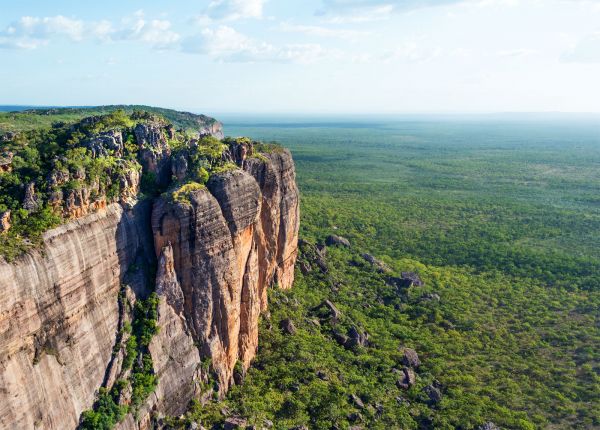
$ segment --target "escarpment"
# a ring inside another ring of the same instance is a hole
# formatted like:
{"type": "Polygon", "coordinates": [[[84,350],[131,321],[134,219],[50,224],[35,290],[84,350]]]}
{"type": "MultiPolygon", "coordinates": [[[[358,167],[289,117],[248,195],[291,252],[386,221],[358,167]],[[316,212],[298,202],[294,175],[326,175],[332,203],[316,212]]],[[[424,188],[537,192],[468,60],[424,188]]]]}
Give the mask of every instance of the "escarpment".
{"type": "MultiPolygon", "coordinates": [[[[94,420],[110,419],[116,429],[145,429],[155,427],[157,417],[181,415],[192,399],[200,400],[224,394],[234,382],[234,368],[248,369],[258,349],[258,320],[267,305],[267,287],[290,288],[293,281],[299,225],[298,192],[292,158],[287,150],[242,139],[223,139],[219,123],[200,118],[195,132],[178,130],[168,121],[145,114],[135,113],[108,124],[105,118],[84,119],[75,126],[65,127],[65,139],[73,143],[72,130],[86,135],[75,142],[78,156],[86,156],[80,166],[74,164],[72,152],[62,152],[48,160],[48,175],[14,191],[19,204],[25,199],[31,216],[48,212],[60,215],[63,224],[44,232],[38,245],[21,242],[27,252],[8,261],[0,260],[0,429],[57,429],[92,428],[94,420]],[[107,166],[106,175],[95,166],[107,166]]],[[[21,219],[9,219],[0,239],[17,241],[21,219]]]]}
{"type": "Polygon", "coordinates": [[[97,388],[101,386],[114,344],[119,314],[117,298],[126,269],[134,260],[141,245],[134,215],[125,212],[120,205],[114,204],[99,212],[69,223],[50,231],[45,235],[43,251],[30,253],[21,257],[12,264],[0,262],[0,387],[0,428],[15,429],[76,428],[80,412],[92,405],[97,388]]]}

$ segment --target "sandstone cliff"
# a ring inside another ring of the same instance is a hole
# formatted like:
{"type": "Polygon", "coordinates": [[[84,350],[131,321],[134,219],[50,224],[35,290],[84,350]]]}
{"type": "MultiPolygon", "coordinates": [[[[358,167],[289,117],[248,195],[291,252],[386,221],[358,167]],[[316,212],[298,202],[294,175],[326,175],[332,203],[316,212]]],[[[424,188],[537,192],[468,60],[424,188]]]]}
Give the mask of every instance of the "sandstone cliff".
{"type": "MultiPolygon", "coordinates": [[[[249,140],[225,142],[223,159],[236,164],[211,175],[205,186],[197,186],[179,200],[167,195],[136,202],[141,173],[135,169],[125,169],[119,178],[121,187],[115,203],[91,199],[86,195],[56,199],[72,220],[44,234],[42,249],[28,252],[10,263],[0,260],[0,429],[75,429],[83,411],[92,408],[100,387],[110,388],[118,381],[126,381],[133,371],[126,367],[128,328],[133,321],[135,303],[146,298],[154,290],[158,296],[156,323],[160,327],[147,346],[142,345],[137,360],[150,356],[153,376],[157,377],[151,393],[116,426],[123,429],[151,429],[156,416],[182,414],[192,398],[201,400],[214,392],[222,396],[234,382],[234,369],[239,364],[246,370],[256,353],[258,342],[258,318],[267,307],[266,289],[272,285],[290,289],[293,280],[299,222],[299,207],[293,160],[289,152],[281,149],[260,153],[249,140]],[[208,385],[208,374],[215,375],[217,384],[208,385]]],[[[143,171],[155,173],[158,184],[172,181],[167,171],[185,178],[188,160],[173,162],[168,145],[169,127],[148,123],[135,128],[143,171]]],[[[85,142],[98,154],[107,149],[104,140],[119,150],[123,137],[113,132],[85,142]]],[[[126,390],[119,395],[119,404],[131,406],[131,392],[126,390]]],[[[221,129],[209,130],[220,137],[221,129]]]]}
{"type": "Polygon", "coordinates": [[[94,400],[95,391],[102,385],[105,372],[110,360],[119,316],[117,297],[125,271],[133,261],[140,246],[139,234],[133,214],[128,214],[116,203],[104,210],[74,221],[48,232],[45,236],[43,252],[35,252],[19,258],[14,264],[0,263],[0,403],[0,428],[13,429],[67,429],[76,427],[82,411],[90,407],[94,400]]]}
{"type": "Polygon", "coordinates": [[[258,319],[260,312],[266,308],[266,286],[276,283],[282,288],[289,288],[293,280],[293,268],[297,252],[298,216],[298,192],[295,182],[294,168],[288,151],[252,159],[244,167],[249,171],[237,170],[212,176],[206,188],[191,192],[188,202],[174,203],[161,198],[153,208],[152,221],[157,256],[166,244],[173,245],[174,265],[185,299],[182,313],[190,324],[195,338],[199,343],[202,354],[211,358],[218,376],[221,393],[233,383],[233,368],[238,360],[247,368],[255,354],[258,343],[258,319]]]}

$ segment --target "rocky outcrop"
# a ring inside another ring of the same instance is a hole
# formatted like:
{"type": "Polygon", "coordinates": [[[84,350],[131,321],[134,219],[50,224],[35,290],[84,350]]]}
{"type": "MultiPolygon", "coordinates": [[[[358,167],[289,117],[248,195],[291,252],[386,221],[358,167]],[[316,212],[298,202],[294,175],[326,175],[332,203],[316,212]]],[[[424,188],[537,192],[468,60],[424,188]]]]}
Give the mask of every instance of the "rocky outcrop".
{"type": "Polygon", "coordinates": [[[25,190],[25,195],[22,204],[23,208],[28,211],[32,212],[37,210],[40,206],[39,198],[36,194],[35,187],[35,182],[31,182],[26,185],[25,190]]]}
{"type": "Polygon", "coordinates": [[[206,382],[206,375],[203,375],[199,365],[201,360],[200,355],[189,330],[186,320],[177,313],[169,295],[159,294],[160,298],[158,309],[158,324],[160,328],[158,334],[154,336],[149,346],[149,350],[153,359],[154,371],[158,379],[157,387],[136,414],[128,414],[124,420],[116,428],[120,430],[135,430],[152,428],[152,418],[153,412],[160,412],[160,415],[179,416],[187,409],[190,399],[199,397],[202,392],[202,384],[206,382]]]}
{"type": "Polygon", "coordinates": [[[349,240],[343,237],[335,235],[329,235],[326,239],[326,245],[329,246],[335,246],[350,247],[350,243],[349,240]]]}
{"type": "Polygon", "coordinates": [[[6,232],[10,229],[11,225],[11,213],[10,209],[0,213],[0,233],[2,233],[6,232]]]}
{"type": "Polygon", "coordinates": [[[173,249],[170,242],[162,248],[158,263],[158,269],[156,277],[156,292],[159,296],[163,296],[176,313],[180,315],[183,311],[184,305],[184,295],[176,275],[174,266],[173,249]]]}
{"type": "MultiPolygon", "coordinates": [[[[258,348],[258,323],[261,312],[267,309],[267,287],[291,288],[294,276],[299,226],[299,205],[294,166],[290,153],[282,149],[265,154],[254,153],[251,142],[243,141],[235,150],[234,162],[240,167],[212,175],[205,186],[196,185],[175,201],[166,195],[137,202],[141,176],[139,165],[117,160],[104,183],[98,183],[90,173],[56,163],[45,177],[53,190],[46,190],[45,202],[72,220],[44,234],[42,249],[25,254],[10,263],[0,260],[0,429],[76,429],[82,412],[92,407],[100,387],[110,388],[117,380],[127,379],[133,370],[123,364],[128,333],[124,328],[133,321],[133,304],[154,289],[158,296],[158,332],[136,357],[151,355],[152,370],[158,381],[155,390],[117,426],[126,430],[149,429],[158,415],[181,415],[192,399],[203,399],[214,390],[221,396],[236,380],[240,383],[258,348]],[[218,384],[209,384],[205,363],[211,363],[210,372],[218,384]],[[78,188],[65,186],[75,180],[78,188]]],[[[177,135],[173,128],[151,119],[134,127],[142,169],[156,175],[157,181],[171,181],[171,175],[188,181],[186,159],[172,160],[167,140],[177,135]]],[[[122,133],[110,131],[85,141],[95,157],[123,149],[122,133]]],[[[24,206],[32,211],[39,209],[35,183],[26,184],[24,206]]],[[[125,405],[132,400],[131,391],[121,393],[120,399],[125,405]]],[[[9,217],[2,225],[4,230],[10,227],[9,217]]]]}
{"type": "Polygon", "coordinates": [[[91,137],[83,142],[83,146],[89,149],[94,157],[99,157],[111,155],[122,156],[124,146],[122,132],[118,130],[110,130],[91,137]]]}
{"type": "Polygon", "coordinates": [[[205,188],[190,192],[189,201],[175,203],[162,198],[153,209],[152,222],[157,256],[170,243],[173,249],[174,269],[185,297],[183,313],[200,348],[202,355],[211,358],[222,394],[233,382],[233,370],[238,360],[247,368],[255,354],[258,343],[258,319],[261,311],[266,308],[266,286],[276,283],[282,288],[289,288],[293,280],[293,268],[297,252],[298,216],[298,196],[292,159],[288,153],[269,155],[263,160],[256,159],[246,160],[247,171],[237,170],[213,176],[205,188]]]}
{"type": "MultiPolygon", "coordinates": [[[[298,253],[299,205],[299,193],[296,183],[294,163],[288,150],[282,150],[264,155],[264,159],[258,158],[247,159],[243,168],[255,178],[260,188],[262,196],[262,209],[260,215],[260,223],[257,230],[257,242],[260,259],[268,264],[261,271],[259,285],[267,285],[272,282],[277,283],[280,288],[287,289],[292,285],[294,273],[294,266],[298,253]]],[[[264,290],[261,295],[261,303],[265,306],[264,290]]]]}
{"type": "Polygon", "coordinates": [[[158,122],[139,123],[134,130],[139,148],[139,155],[143,170],[155,175],[158,183],[164,185],[169,182],[171,171],[171,166],[170,155],[171,151],[167,141],[167,134],[166,127],[162,124],[158,122]]]}
{"type": "Polygon", "coordinates": [[[7,151],[0,154],[0,172],[10,172],[12,169],[12,162],[14,155],[12,152],[7,151]]]}

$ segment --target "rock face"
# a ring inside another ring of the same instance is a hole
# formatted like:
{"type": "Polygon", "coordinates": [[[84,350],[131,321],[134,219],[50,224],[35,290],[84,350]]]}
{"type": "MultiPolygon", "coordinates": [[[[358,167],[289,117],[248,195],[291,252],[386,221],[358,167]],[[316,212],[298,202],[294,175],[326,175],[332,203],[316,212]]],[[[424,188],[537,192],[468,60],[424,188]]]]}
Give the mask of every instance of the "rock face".
{"type": "Polygon", "coordinates": [[[156,176],[156,182],[163,185],[167,184],[170,178],[171,170],[170,149],[167,140],[167,127],[157,122],[141,123],[135,127],[134,131],[140,150],[140,160],[144,170],[156,176]]]}
{"type": "Polygon", "coordinates": [[[59,227],[46,233],[44,253],[25,254],[12,264],[0,261],[0,388],[0,429],[72,429],[76,427],[81,412],[92,405],[97,388],[102,384],[114,342],[119,315],[117,300],[122,278],[141,246],[141,239],[134,215],[125,213],[120,205],[114,204],[103,210],[59,227]]]}
{"type": "Polygon", "coordinates": [[[8,172],[12,170],[12,166],[13,154],[12,152],[4,152],[0,154],[0,172],[8,172]]]}
{"type": "Polygon", "coordinates": [[[11,225],[11,211],[7,210],[1,213],[0,214],[0,233],[6,232],[10,229],[11,225]]]}
{"type": "Polygon", "coordinates": [[[117,130],[106,131],[85,141],[84,144],[88,149],[90,149],[94,157],[106,156],[110,153],[117,155],[122,155],[123,149],[123,137],[121,132],[117,130]]]}
{"type": "MultiPolygon", "coordinates": [[[[122,194],[117,202],[86,210],[94,203],[87,193],[55,197],[57,208],[66,206],[75,219],[44,234],[43,251],[23,255],[10,264],[0,259],[0,429],[76,429],[82,412],[92,407],[99,387],[110,387],[121,373],[122,352],[113,353],[130,306],[119,305],[119,292],[124,284],[130,285],[128,301],[149,295],[148,278],[137,274],[135,266],[156,267],[155,290],[159,297],[158,320],[159,330],[148,347],[159,385],[134,414],[128,415],[117,427],[121,429],[148,429],[155,414],[180,415],[193,398],[202,400],[207,379],[202,363],[210,362],[222,396],[234,381],[235,368],[247,370],[258,348],[258,318],[267,307],[267,287],[291,288],[294,276],[299,226],[299,205],[293,160],[285,149],[255,158],[245,156],[253,152],[239,150],[238,169],[212,176],[206,187],[189,192],[189,201],[174,202],[165,197],[135,203],[141,172],[128,170],[120,179],[122,194]]],[[[150,122],[135,128],[136,139],[148,148],[141,156],[143,167],[160,178],[172,172],[167,143],[170,129],[150,122]]],[[[122,140],[110,133],[91,144],[97,151],[117,149],[122,140]]],[[[28,200],[35,204],[35,190],[31,184],[28,200]]],[[[57,173],[52,179],[61,182],[68,176],[57,173]]]]}
{"type": "Polygon", "coordinates": [[[185,297],[183,312],[203,356],[210,357],[219,382],[219,391],[222,395],[233,382],[233,368],[239,360],[246,369],[255,355],[258,344],[258,320],[261,310],[266,309],[266,286],[276,283],[282,288],[289,288],[293,281],[293,269],[297,253],[298,215],[298,194],[293,163],[288,152],[268,154],[265,160],[254,159],[240,160],[246,166],[246,170],[237,170],[213,176],[205,188],[190,192],[189,202],[175,203],[162,199],[157,202],[152,213],[152,225],[157,256],[161,253],[164,246],[170,243],[173,249],[174,269],[185,297]]]}

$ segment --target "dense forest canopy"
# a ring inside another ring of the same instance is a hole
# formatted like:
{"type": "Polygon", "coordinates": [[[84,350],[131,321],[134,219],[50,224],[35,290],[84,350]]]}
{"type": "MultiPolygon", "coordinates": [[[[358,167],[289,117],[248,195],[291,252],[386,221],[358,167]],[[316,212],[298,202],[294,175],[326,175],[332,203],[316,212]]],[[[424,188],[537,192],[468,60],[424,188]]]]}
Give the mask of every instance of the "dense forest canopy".
{"type": "MultiPolygon", "coordinates": [[[[355,428],[460,429],[491,428],[489,422],[506,429],[588,429],[600,427],[600,208],[597,201],[600,188],[600,127],[590,122],[509,122],[414,120],[347,124],[339,121],[304,123],[265,121],[261,126],[225,123],[228,132],[266,140],[277,140],[293,150],[302,197],[301,238],[312,245],[302,249],[294,290],[287,292],[272,291],[270,317],[262,321],[259,355],[243,386],[234,388],[227,401],[228,408],[258,426],[271,420],[277,428],[355,428]],[[397,370],[402,369],[402,348],[415,348],[421,360],[415,385],[407,390],[398,387],[397,370]],[[369,334],[368,346],[348,349],[336,342],[337,336],[353,326],[369,334]],[[325,246],[326,273],[315,263],[313,245],[324,244],[328,234],[344,235],[352,246],[325,246]],[[399,289],[388,281],[406,271],[417,272],[425,285],[399,289]],[[330,300],[343,315],[337,325],[322,319],[322,301],[330,300]],[[368,251],[391,270],[384,274],[362,257],[368,251]],[[442,400],[433,404],[426,387],[433,385],[440,388],[442,400]],[[297,331],[292,336],[280,328],[280,321],[292,320],[297,331]],[[364,406],[357,405],[353,396],[358,396],[364,406]],[[300,270],[307,261],[312,270],[300,270]]],[[[187,419],[202,419],[205,424],[225,421],[220,403],[211,409],[194,407],[187,419]]]]}

